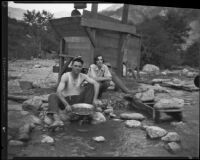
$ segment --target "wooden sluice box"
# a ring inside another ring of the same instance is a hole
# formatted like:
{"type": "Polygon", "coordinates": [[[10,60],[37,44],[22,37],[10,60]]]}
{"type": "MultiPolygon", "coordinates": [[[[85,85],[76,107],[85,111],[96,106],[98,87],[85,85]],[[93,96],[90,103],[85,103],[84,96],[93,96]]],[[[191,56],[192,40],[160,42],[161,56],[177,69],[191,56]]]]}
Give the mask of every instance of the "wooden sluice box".
{"type": "Polygon", "coordinates": [[[172,117],[174,117],[172,118],[178,121],[181,121],[183,117],[182,114],[183,109],[176,109],[178,108],[170,109],[158,109],[154,108],[154,106],[155,102],[153,101],[143,102],[139,100],[134,99],[129,97],[125,97],[125,99],[129,101],[130,103],[131,101],[131,107],[132,105],[133,109],[139,112],[143,113],[149,117],[150,118],[151,118],[156,122],[160,122],[161,120],[161,114],[164,113],[172,117]]]}
{"type": "Polygon", "coordinates": [[[94,14],[90,11],[84,10],[82,15],[78,17],[67,17],[56,19],[49,20],[51,25],[59,37],[60,41],[60,45],[59,54],[60,59],[58,68],[54,67],[54,71],[59,72],[59,78],[67,70],[67,66],[72,58],[77,56],[81,56],[84,61],[84,68],[89,68],[90,65],[94,63],[94,57],[98,55],[103,55],[105,62],[109,62],[120,77],[122,74],[122,68],[123,62],[126,62],[128,68],[134,68],[139,67],[140,59],[141,42],[141,38],[136,32],[136,27],[133,25],[129,25],[120,20],[98,14],[94,14]]]}

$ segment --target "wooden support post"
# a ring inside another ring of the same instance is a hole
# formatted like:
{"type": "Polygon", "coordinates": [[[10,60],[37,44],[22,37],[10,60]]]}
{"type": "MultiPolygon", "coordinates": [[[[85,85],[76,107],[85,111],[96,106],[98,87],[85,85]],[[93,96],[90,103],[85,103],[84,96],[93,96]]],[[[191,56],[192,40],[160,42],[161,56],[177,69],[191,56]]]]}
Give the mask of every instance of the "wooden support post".
{"type": "MultiPolygon", "coordinates": [[[[59,71],[58,80],[58,84],[60,82],[61,78],[62,74],[61,76],[62,69],[64,65],[64,57],[62,56],[60,56],[59,61],[59,71]]],[[[62,39],[60,41],[60,53],[58,54],[64,54],[65,45],[65,41],[66,40],[62,39]]]]}
{"type": "Polygon", "coordinates": [[[137,79],[140,79],[139,69],[140,65],[141,51],[142,37],[140,35],[139,44],[139,53],[137,61],[138,62],[137,65],[137,79]]]}
{"type": "Polygon", "coordinates": [[[96,16],[98,11],[98,3],[93,3],[92,6],[91,10],[92,14],[96,16]]]}
{"type": "MultiPolygon", "coordinates": [[[[121,33],[119,43],[119,47],[118,60],[117,65],[118,63],[117,67],[118,66],[117,72],[118,76],[119,76],[121,77],[123,73],[123,58],[124,54],[123,49],[122,49],[125,38],[126,34],[125,36],[123,33],[121,33]]],[[[124,4],[123,8],[122,17],[122,22],[123,24],[127,24],[128,20],[128,14],[129,6],[128,4],[124,4]]]]}

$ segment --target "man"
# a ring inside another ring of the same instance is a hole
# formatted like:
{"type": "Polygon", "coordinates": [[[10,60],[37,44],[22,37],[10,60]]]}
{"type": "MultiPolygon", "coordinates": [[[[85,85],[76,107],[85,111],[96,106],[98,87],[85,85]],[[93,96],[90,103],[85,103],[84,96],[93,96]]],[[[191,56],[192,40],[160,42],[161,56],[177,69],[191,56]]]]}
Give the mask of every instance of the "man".
{"type": "Polygon", "coordinates": [[[67,72],[62,75],[61,80],[59,84],[57,89],[57,93],[53,94],[50,95],[48,100],[49,104],[49,109],[53,114],[54,119],[54,123],[49,127],[53,127],[62,126],[64,125],[58,114],[59,110],[66,110],[68,113],[72,111],[71,106],[72,105],[78,103],[83,103],[94,104],[98,103],[97,97],[99,92],[99,84],[95,81],[87,76],[86,74],[80,73],[82,69],[84,61],[79,57],[72,60],[72,67],[71,65],[72,70],[71,72],[67,72]],[[83,85],[86,80],[89,83],[85,86],[83,86],[83,85]]]}
{"type": "Polygon", "coordinates": [[[103,92],[110,86],[110,81],[112,80],[112,76],[108,68],[104,63],[103,57],[101,55],[94,57],[94,64],[91,64],[88,71],[88,76],[92,78],[100,84],[98,85],[100,85],[98,98],[100,98],[101,97],[103,92]]]}
{"type": "Polygon", "coordinates": [[[102,56],[100,55],[99,55],[94,58],[94,64],[90,65],[90,67],[88,71],[88,76],[92,78],[97,81],[100,85],[99,94],[98,98],[100,98],[101,97],[103,92],[110,86],[110,82],[111,80],[115,82],[115,83],[123,92],[131,94],[135,94],[137,92],[131,91],[126,87],[122,81],[111,68],[111,66],[108,62],[106,66],[104,63],[104,60],[102,56]]]}

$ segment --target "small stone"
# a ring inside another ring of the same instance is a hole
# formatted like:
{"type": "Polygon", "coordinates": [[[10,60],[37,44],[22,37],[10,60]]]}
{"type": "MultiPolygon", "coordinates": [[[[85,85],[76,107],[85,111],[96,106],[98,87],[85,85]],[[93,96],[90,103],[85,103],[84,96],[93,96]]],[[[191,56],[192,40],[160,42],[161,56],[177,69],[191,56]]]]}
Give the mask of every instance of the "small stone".
{"type": "Polygon", "coordinates": [[[136,113],[122,113],[121,115],[120,113],[120,118],[123,119],[132,120],[130,119],[137,120],[144,120],[145,118],[142,114],[136,113]]]}
{"type": "Polygon", "coordinates": [[[131,128],[136,127],[141,127],[141,122],[140,121],[132,120],[126,120],[125,123],[126,126],[131,128]]]}
{"type": "Polygon", "coordinates": [[[44,120],[45,124],[50,125],[54,122],[53,121],[50,117],[46,116],[45,115],[44,120]]]}
{"type": "Polygon", "coordinates": [[[116,118],[118,116],[113,113],[111,113],[109,114],[111,118],[116,118]]]}
{"type": "Polygon", "coordinates": [[[160,138],[166,135],[167,133],[167,131],[159,127],[155,126],[149,126],[146,128],[147,134],[148,136],[153,139],[158,138],[160,138]]]}
{"type": "Polygon", "coordinates": [[[9,145],[14,146],[20,146],[24,145],[24,142],[16,140],[10,140],[9,143],[9,145]]]}
{"type": "Polygon", "coordinates": [[[92,114],[92,119],[91,123],[94,124],[98,124],[106,122],[106,119],[104,115],[100,112],[94,112],[96,113],[92,114]]]}
{"type": "Polygon", "coordinates": [[[109,114],[113,112],[113,108],[111,108],[104,110],[104,112],[105,114],[109,114]]]}
{"type": "Polygon", "coordinates": [[[106,140],[105,139],[103,136],[99,136],[97,137],[93,137],[93,141],[94,140],[98,142],[102,142],[106,140]]]}
{"type": "Polygon", "coordinates": [[[116,118],[111,119],[114,121],[122,122],[123,120],[116,118]]]}
{"type": "Polygon", "coordinates": [[[54,141],[55,140],[51,137],[47,135],[43,135],[43,138],[41,142],[44,143],[53,143],[54,141]]]}
{"type": "Polygon", "coordinates": [[[171,142],[175,142],[180,141],[180,136],[175,132],[167,132],[169,133],[165,136],[161,138],[161,140],[171,142]]]}
{"type": "Polygon", "coordinates": [[[165,147],[167,150],[173,153],[176,153],[181,150],[181,149],[180,145],[175,142],[172,142],[168,143],[165,147]]]}

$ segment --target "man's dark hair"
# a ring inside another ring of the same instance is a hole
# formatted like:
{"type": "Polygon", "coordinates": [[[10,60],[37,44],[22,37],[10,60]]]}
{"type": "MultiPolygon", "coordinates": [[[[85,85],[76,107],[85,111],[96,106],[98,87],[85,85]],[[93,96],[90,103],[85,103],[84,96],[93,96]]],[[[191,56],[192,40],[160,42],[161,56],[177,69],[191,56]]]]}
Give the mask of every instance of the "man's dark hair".
{"type": "Polygon", "coordinates": [[[73,65],[75,61],[80,62],[83,66],[84,62],[81,57],[76,57],[78,58],[74,58],[72,61],[72,65],[73,65]]]}
{"type": "Polygon", "coordinates": [[[94,64],[97,64],[97,61],[99,57],[102,57],[104,63],[104,59],[102,55],[97,55],[94,59],[94,64]]]}

